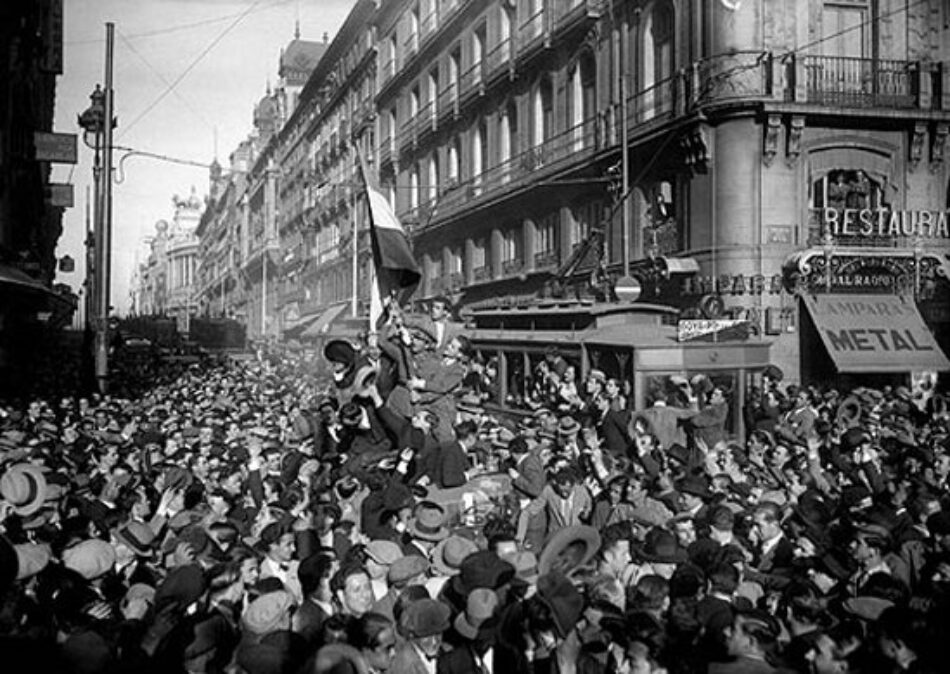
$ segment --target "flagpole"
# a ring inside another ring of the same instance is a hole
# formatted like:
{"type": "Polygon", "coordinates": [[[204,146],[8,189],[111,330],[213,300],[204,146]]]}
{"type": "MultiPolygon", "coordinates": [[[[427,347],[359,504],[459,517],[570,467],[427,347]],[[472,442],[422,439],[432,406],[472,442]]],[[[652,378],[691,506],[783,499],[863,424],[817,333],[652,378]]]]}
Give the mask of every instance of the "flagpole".
{"type": "Polygon", "coordinates": [[[351,277],[352,285],[351,312],[354,319],[358,314],[358,257],[358,226],[356,210],[357,198],[357,190],[351,185],[346,188],[351,191],[351,224],[352,254],[351,277]]]}

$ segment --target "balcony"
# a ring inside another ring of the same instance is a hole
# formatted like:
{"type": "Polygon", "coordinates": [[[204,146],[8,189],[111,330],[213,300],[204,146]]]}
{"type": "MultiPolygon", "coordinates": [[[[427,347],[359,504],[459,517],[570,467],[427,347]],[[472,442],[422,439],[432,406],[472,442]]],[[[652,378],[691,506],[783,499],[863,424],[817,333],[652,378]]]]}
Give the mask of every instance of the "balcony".
{"type": "Polygon", "coordinates": [[[576,32],[585,30],[595,23],[601,16],[604,10],[605,3],[613,0],[561,0],[561,2],[555,2],[553,9],[555,15],[553,19],[554,37],[559,40],[564,39],[576,32]]]}
{"type": "Polygon", "coordinates": [[[483,96],[485,92],[485,82],[483,76],[483,64],[478,62],[460,75],[459,91],[462,105],[472,98],[483,96]]]}
{"type": "Polygon", "coordinates": [[[522,59],[527,59],[534,56],[541,51],[551,46],[551,34],[552,12],[546,3],[542,3],[536,10],[534,14],[528,17],[525,22],[520,25],[518,31],[518,51],[517,58],[522,59]]]}
{"type": "Polygon", "coordinates": [[[497,78],[507,76],[509,79],[514,77],[514,64],[512,42],[510,38],[500,42],[485,55],[485,77],[487,84],[493,83],[497,78]]]}
{"type": "Polygon", "coordinates": [[[905,109],[916,107],[920,73],[915,62],[826,56],[804,56],[803,64],[807,102],[831,106],[862,108],[872,108],[876,107],[905,109]]]}
{"type": "Polygon", "coordinates": [[[459,84],[456,82],[450,84],[439,92],[437,99],[437,116],[440,121],[447,119],[456,119],[459,114],[459,84]]]}
{"type": "Polygon", "coordinates": [[[437,127],[437,117],[435,113],[435,102],[431,101],[424,106],[418,113],[413,120],[413,125],[416,141],[419,141],[435,131],[437,127]]]}

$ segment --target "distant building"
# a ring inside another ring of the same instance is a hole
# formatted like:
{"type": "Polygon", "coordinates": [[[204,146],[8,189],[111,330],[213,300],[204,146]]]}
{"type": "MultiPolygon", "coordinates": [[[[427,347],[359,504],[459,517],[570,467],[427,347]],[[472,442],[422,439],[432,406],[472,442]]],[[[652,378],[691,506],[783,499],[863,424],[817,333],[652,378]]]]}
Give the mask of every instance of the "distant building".
{"type": "Polygon", "coordinates": [[[198,239],[196,232],[204,206],[193,187],[188,198],[173,197],[173,213],[170,224],[163,219],[155,224],[155,236],[151,239],[149,255],[136,271],[137,288],[134,292],[136,313],[143,315],[160,315],[176,319],[180,332],[188,332],[190,318],[197,313],[199,304],[198,285],[198,239]]]}

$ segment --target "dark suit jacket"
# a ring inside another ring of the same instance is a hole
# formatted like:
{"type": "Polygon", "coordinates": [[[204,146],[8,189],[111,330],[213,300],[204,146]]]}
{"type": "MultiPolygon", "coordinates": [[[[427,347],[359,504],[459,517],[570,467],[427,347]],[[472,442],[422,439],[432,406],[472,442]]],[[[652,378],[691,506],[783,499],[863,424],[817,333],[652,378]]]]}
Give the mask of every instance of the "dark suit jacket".
{"type": "Polygon", "coordinates": [[[794,545],[783,535],[777,544],[763,556],[759,547],[754,552],[753,568],[747,571],[746,576],[748,580],[760,583],[766,590],[785,587],[790,581],[790,577],[793,569],[794,555],[794,545]]]}
{"type": "Polygon", "coordinates": [[[465,471],[469,468],[469,462],[465,451],[457,440],[440,444],[435,460],[435,482],[441,488],[450,488],[464,485],[466,481],[465,471]]]}
{"type": "Polygon", "coordinates": [[[512,486],[520,493],[530,498],[538,498],[546,483],[546,477],[542,462],[535,452],[529,452],[516,467],[519,476],[512,481],[512,486]]]}
{"type": "Polygon", "coordinates": [[[306,640],[308,645],[312,646],[316,645],[323,623],[329,617],[324,610],[312,601],[305,599],[293,615],[293,630],[306,640]]]}
{"type": "Polygon", "coordinates": [[[616,410],[610,409],[604,416],[600,428],[604,442],[605,449],[613,455],[624,455],[627,451],[631,441],[631,437],[628,430],[630,419],[630,413],[626,410],[616,410]]]}
{"type": "MultiPolygon", "coordinates": [[[[437,665],[437,674],[483,674],[483,671],[476,662],[472,647],[467,643],[458,646],[440,655],[437,665]]],[[[499,660],[497,651],[493,651],[491,661],[492,671],[498,671],[496,664],[499,660]]]]}

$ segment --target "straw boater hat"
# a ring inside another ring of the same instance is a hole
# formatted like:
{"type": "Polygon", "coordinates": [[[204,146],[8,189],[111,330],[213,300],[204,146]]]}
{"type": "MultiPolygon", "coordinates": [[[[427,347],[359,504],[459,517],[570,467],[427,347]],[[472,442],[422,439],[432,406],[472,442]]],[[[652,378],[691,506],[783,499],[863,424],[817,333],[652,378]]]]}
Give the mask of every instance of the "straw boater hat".
{"type": "Polygon", "coordinates": [[[45,477],[39,467],[33,464],[21,463],[9,468],[0,479],[0,496],[13,507],[13,511],[20,516],[30,516],[42,508],[46,498],[47,485],[45,477]]]}
{"type": "Polygon", "coordinates": [[[542,576],[552,570],[556,570],[566,575],[590,562],[599,550],[601,543],[601,537],[596,528],[584,525],[577,525],[563,528],[556,533],[543,548],[538,564],[539,572],[542,576]]]}

